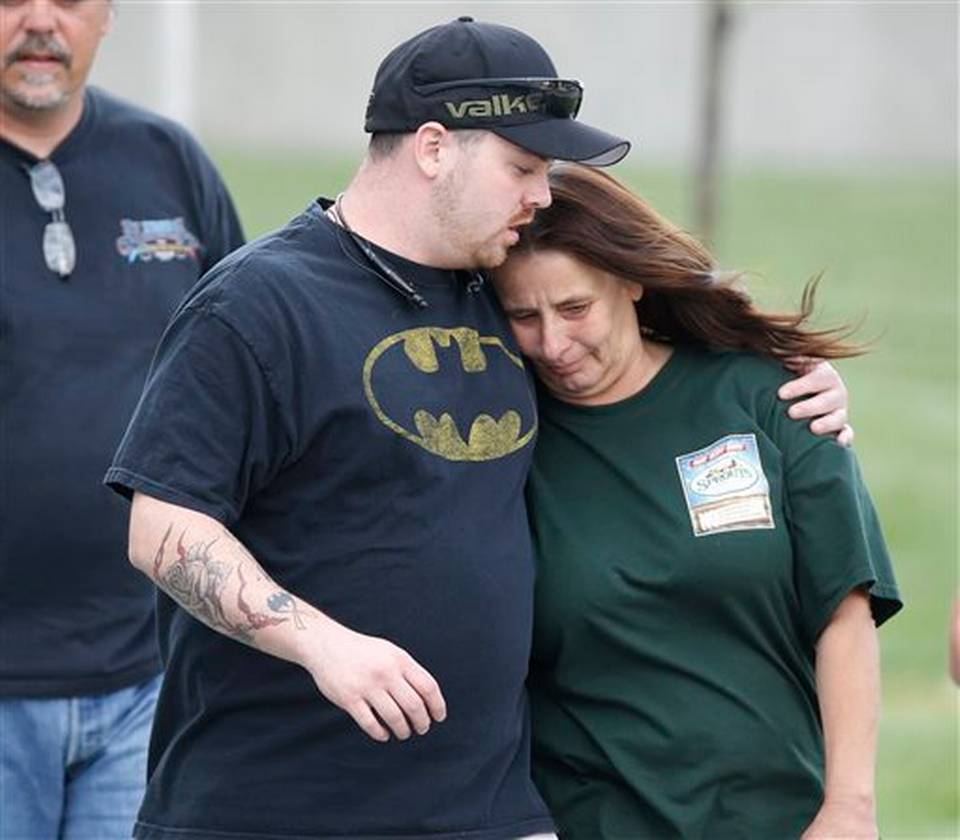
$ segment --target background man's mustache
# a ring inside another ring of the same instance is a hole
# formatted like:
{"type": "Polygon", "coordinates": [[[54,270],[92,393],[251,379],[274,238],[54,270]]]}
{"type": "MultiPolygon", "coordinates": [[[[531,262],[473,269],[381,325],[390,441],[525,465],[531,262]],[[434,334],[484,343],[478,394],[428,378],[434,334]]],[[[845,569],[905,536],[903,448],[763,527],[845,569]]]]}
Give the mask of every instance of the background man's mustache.
{"type": "Polygon", "coordinates": [[[29,59],[39,55],[50,57],[59,61],[69,68],[72,62],[72,56],[53,36],[40,34],[32,34],[15,50],[6,57],[5,65],[9,66],[15,62],[29,59]]]}

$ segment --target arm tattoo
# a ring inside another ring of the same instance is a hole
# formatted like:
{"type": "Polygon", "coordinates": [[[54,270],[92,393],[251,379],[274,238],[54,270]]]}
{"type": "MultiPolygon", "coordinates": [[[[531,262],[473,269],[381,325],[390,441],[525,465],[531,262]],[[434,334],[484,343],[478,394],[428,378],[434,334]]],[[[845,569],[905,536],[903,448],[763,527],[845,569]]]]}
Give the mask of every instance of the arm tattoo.
{"type": "Polygon", "coordinates": [[[176,546],[177,557],[162,571],[166,544],[173,527],[171,523],[162,539],[154,558],[154,577],[158,584],[186,610],[212,628],[247,644],[253,644],[253,631],[269,626],[285,623],[287,618],[275,618],[252,609],[244,597],[243,592],[247,585],[240,566],[236,566],[240,586],[236,598],[237,606],[246,618],[246,622],[231,622],[224,609],[226,585],[234,569],[226,562],[215,558],[211,551],[216,539],[206,543],[198,542],[184,547],[185,530],[181,535],[176,546]]]}
{"type": "Polygon", "coordinates": [[[286,622],[287,618],[274,618],[263,613],[252,610],[243,597],[243,591],[247,585],[241,569],[238,565],[237,570],[241,585],[237,593],[237,605],[247,618],[251,629],[259,629],[265,626],[269,626],[281,624],[286,622]]]}
{"type": "Polygon", "coordinates": [[[153,571],[153,576],[155,580],[159,581],[160,577],[160,568],[164,554],[166,543],[173,528],[172,522],[168,527],[162,539],[154,558],[153,571]]]}
{"type": "Polygon", "coordinates": [[[267,603],[271,610],[280,613],[290,613],[294,616],[295,625],[298,630],[302,630],[307,627],[301,615],[295,599],[288,593],[281,590],[267,598],[267,603]]]}
{"type": "Polygon", "coordinates": [[[216,540],[206,543],[195,543],[186,548],[183,544],[184,532],[178,541],[177,548],[178,559],[172,564],[162,579],[168,592],[188,611],[212,627],[249,641],[249,635],[243,628],[233,625],[226,617],[223,606],[224,589],[232,570],[224,563],[213,558],[210,549],[216,540]]]}

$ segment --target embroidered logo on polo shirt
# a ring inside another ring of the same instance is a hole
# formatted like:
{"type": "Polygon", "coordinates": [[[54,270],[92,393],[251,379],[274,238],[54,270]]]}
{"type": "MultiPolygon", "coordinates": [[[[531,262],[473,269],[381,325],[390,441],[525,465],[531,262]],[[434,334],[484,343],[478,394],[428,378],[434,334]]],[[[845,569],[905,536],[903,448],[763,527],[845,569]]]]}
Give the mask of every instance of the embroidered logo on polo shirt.
{"type": "Polygon", "coordinates": [[[763,469],[755,434],[735,434],[723,437],[705,448],[675,458],[695,537],[730,531],[774,528],[768,483],[763,469]]]}
{"type": "Polygon", "coordinates": [[[182,218],[139,220],[122,219],[120,223],[122,232],[116,243],[117,250],[129,263],[157,261],[168,262],[173,260],[198,259],[200,243],[196,236],[187,229],[182,218]]]}

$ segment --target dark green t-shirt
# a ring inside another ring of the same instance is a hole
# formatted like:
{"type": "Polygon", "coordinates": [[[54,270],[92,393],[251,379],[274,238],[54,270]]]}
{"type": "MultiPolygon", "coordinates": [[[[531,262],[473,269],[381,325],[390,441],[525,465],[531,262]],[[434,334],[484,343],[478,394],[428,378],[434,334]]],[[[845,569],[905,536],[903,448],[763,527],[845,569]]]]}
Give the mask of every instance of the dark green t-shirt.
{"type": "Polygon", "coordinates": [[[542,396],[540,435],[528,492],[539,556],[533,664],[530,679],[534,732],[535,778],[565,838],[797,838],[816,813],[822,798],[823,750],[814,674],[815,641],[841,600],[855,587],[867,586],[878,624],[902,606],[877,520],[852,452],[790,420],[775,391],[788,375],[775,363],[747,355],[678,348],[652,382],[638,395],[610,406],[576,407],[542,396]]]}

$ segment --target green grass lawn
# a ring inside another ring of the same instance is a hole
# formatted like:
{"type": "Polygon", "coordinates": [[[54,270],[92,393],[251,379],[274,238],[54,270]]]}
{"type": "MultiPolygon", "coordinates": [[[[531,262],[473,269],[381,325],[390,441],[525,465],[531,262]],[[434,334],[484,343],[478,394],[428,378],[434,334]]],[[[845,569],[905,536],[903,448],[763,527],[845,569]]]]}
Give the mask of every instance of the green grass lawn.
{"type": "MultiPolygon", "coordinates": [[[[852,175],[754,173],[727,177],[722,185],[717,249],[722,267],[751,270],[753,293],[771,307],[795,307],[805,280],[821,270],[827,271],[820,293],[823,325],[863,320],[860,337],[877,341],[871,355],[839,364],[850,388],[859,457],[881,514],[907,608],[882,629],[884,700],[878,779],[881,832],[885,838],[958,837],[958,693],[946,676],[948,616],[957,587],[957,352],[957,211],[956,172],[852,175]]],[[[354,161],[223,154],[218,159],[237,200],[249,237],[281,224],[319,194],[333,195],[345,186],[354,161]]],[[[691,200],[689,180],[671,172],[618,168],[618,172],[672,219],[687,224],[691,200]]]]}

